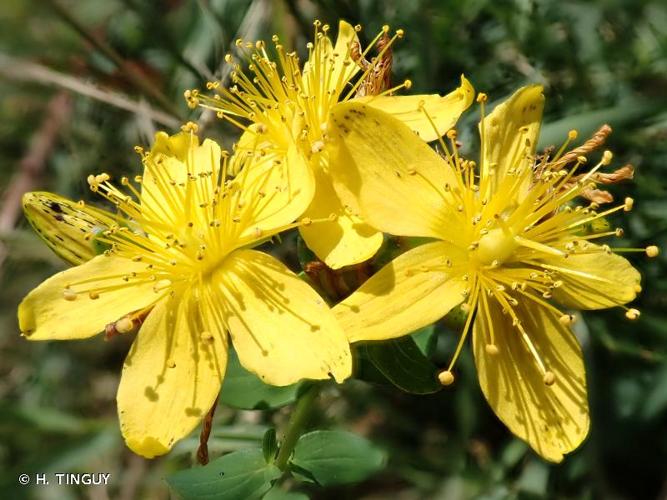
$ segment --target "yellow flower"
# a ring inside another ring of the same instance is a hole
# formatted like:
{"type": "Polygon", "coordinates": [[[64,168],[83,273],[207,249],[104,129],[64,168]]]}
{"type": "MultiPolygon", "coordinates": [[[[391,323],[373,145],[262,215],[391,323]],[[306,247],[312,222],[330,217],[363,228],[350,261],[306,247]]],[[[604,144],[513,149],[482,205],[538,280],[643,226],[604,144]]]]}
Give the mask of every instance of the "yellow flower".
{"type": "MultiPolygon", "coordinates": [[[[351,341],[380,340],[402,336],[435,321],[459,304],[467,315],[465,327],[449,368],[438,375],[444,386],[454,382],[453,366],[470,329],[480,384],[489,404],[512,432],[529,443],[544,458],[556,462],[582,442],[589,429],[585,374],[581,349],[570,328],[575,318],[567,309],[599,309],[621,305],[633,300],[640,289],[640,274],[611,248],[590,242],[599,237],[613,235],[615,231],[584,235],[581,228],[610,214],[631,208],[631,201],[601,212],[596,205],[572,208],[571,202],[590,186],[596,172],[612,159],[607,151],[600,162],[575,183],[569,182],[586,159],[575,159],[574,164],[558,163],[559,154],[552,158],[535,156],[544,100],[540,86],[522,88],[480,122],[481,158],[479,166],[458,155],[455,131],[448,132],[449,146],[441,141],[442,155],[437,154],[395,118],[363,104],[348,103],[334,109],[330,133],[339,153],[355,166],[355,176],[348,176],[348,189],[355,197],[365,220],[379,230],[398,235],[429,237],[434,240],[407,252],[382,269],[333,310],[351,341]]],[[[627,317],[635,318],[639,311],[628,309],[627,317]]],[[[646,253],[654,256],[658,249],[650,246],[646,253]]],[[[483,112],[486,96],[479,94],[483,112]]]]}
{"type": "Polygon", "coordinates": [[[321,218],[333,213],[337,215],[335,221],[300,228],[301,235],[312,251],[330,267],[335,269],[367,260],[375,254],[382,241],[382,234],[362,221],[354,207],[345,206],[347,199],[344,185],[331,175],[330,155],[326,144],[329,111],[339,102],[353,99],[381,109],[399,118],[427,141],[436,140],[433,129],[420,108],[425,108],[441,130],[446,131],[454,125],[460,115],[472,102],[473,88],[463,76],[460,88],[445,96],[432,95],[398,96],[389,95],[401,88],[411,88],[409,80],[391,89],[377,89],[376,80],[382,80],[388,70],[386,62],[393,42],[404,34],[400,29],[390,38],[387,25],[362,53],[356,33],[360,29],[341,20],[335,45],[328,38],[329,26],[315,21],[314,43],[308,43],[309,58],[301,70],[297,53],[287,51],[276,36],[272,37],[279,60],[274,61],[268,56],[263,42],[250,43],[238,40],[236,46],[250,62],[248,75],[229,54],[226,59],[233,67],[231,89],[221,88],[214,81],[207,86],[217,92],[212,98],[195,90],[186,92],[186,98],[191,106],[199,105],[216,111],[219,116],[245,131],[237,145],[236,154],[261,148],[284,157],[292,143],[297,143],[300,154],[307,159],[312,171],[296,181],[301,185],[315,183],[314,196],[304,215],[313,218],[321,218]],[[377,44],[380,49],[373,62],[366,61],[365,55],[377,44]],[[385,90],[379,95],[366,95],[370,91],[385,90]]]}
{"type": "Polygon", "coordinates": [[[208,139],[200,144],[191,127],[171,137],[160,131],[151,153],[143,154],[144,176],[121,180],[124,191],[111,184],[107,174],[88,177],[91,188],[116,206],[120,214],[105,213],[109,227],[97,238],[111,248],[89,261],[49,278],[24,298],[18,313],[21,331],[29,340],[76,339],[91,337],[112,324],[117,332],[127,332],[136,326],[132,319],[146,317],[124,364],[117,400],[121,429],[129,448],[148,458],[164,453],[195,427],[211,407],[218,394],[226,368],[229,335],[243,366],[272,385],[288,385],[303,378],[344,380],[352,371],[348,341],[322,298],[274,257],[249,248],[285,229],[314,221],[293,222],[310,200],[312,194],[293,188],[293,180],[309,168],[292,148],[288,152],[289,167],[285,171],[271,170],[272,158],[245,156],[241,165],[232,165],[216,143],[208,139]],[[240,173],[228,179],[227,170],[233,167],[240,173]]]}

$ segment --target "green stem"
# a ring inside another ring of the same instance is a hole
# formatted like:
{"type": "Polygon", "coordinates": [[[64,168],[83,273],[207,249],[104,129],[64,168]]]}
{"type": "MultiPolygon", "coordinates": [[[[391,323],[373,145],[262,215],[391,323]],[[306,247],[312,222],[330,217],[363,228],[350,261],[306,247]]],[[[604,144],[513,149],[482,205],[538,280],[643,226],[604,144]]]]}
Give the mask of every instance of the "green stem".
{"type": "Polygon", "coordinates": [[[281,470],[285,469],[296,444],[303,432],[304,428],[308,421],[314,408],[314,403],[319,394],[319,384],[313,383],[299,398],[293,411],[284,434],[275,463],[276,466],[281,470]]]}

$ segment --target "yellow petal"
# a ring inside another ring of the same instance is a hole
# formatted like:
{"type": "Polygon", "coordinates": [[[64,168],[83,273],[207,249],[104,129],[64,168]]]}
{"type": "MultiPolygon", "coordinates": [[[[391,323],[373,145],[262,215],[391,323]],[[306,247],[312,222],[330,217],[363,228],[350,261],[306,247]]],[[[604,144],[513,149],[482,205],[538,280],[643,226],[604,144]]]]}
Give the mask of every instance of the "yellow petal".
{"type": "Polygon", "coordinates": [[[301,216],[310,204],[315,192],[315,180],[310,166],[293,144],[286,156],[269,155],[264,159],[260,159],[256,162],[250,162],[245,165],[235,180],[241,190],[237,204],[240,208],[238,212],[241,226],[241,238],[265,237],[264,233],[271,232],[294,221],[301,216]]]}
{"type": "Polygon", "coordinates": [[[22,201],[24,212],[31,225],[37,233],[56,254],[71,265],[79,265],[91,259],[102,252],[106,246],[97,241],[96,236],[116,221],[112,213],[82,203],[78,203],[55,194],[46,192],[30,192],[24,194],[22,201]]]}
{"type": "Polygon", "coordinates": [[[351,375],[351,356],[349,346],[344,334],[324,300],[311,288],[281,263],[269,255],[251,250],[239,250],[231,254],[214,276],[225,299],[224,312],[234,347],[243,366],[269,384],[283,386],[296,382],[301,379],[326,379],[333,376],[339,382],[351,375]]]}
{"type": "Polygon", "coordinates": [[[563,285],[553,290],[553,299],[568,307],[578,309],[600,309],[612,307],[627,303],[635,299],[641,278],[640,273],[624,258],[616,254],[605,252],[600,246],[589,243],[580,242],[580,246],[586,245],[591,253],[581,254],[570,254],[566,259],[555,257],[544,258],[544,260],[549,269],[558,271],[557,279],[562,281],[563,285]]]}
{"type": "Polygon", "coordinates": [[[462,279],[464,265],[466,258],[465,251],[444,242],[435,242],[422,245],[403,254],[384,267],[367,281],[356,291],[333,309],[334,313],[350,342],[389,339],[408,334],[439,319],[464,300],[463,292],[468,288],[468,282],[462,279]]]}
{"type": "Polygon", "coordinates": [[[204,211],[187,211],[192,207],[197,207],[210,201],[210,187],[203,188],[197,184],[204,182],[216,182],[220,171],[221,147],[215,142],[207,138],[200,146],[196,135],[185,132],[166,137],[165,132],[157,132],[153,149],[145,162],[141,194],[141,208],[147,218],[164,222],[166,226],[165,231],[156,231],[155,236],[160,237],[191,220],[198,225],[205,225],[207,221],[204,211]]]}
{"type": "Polygon", "coordinates": [[[554,377],[552,385],[548,386],[520,333],[512,324],[511,316],[502,313],[495,300],[489,299],[489,315],[479,311],[473,329],[474,354],[480,383],[484,395],[496,414],[511,431],[526,442],[542,457],[553,462],[560,462],[565,454],[577,448],[588,433],[589,425],[585,371],[580,347],[573,333],[559,322],[557,315],[542,307],[529,302],[516,308],[517,315],[546,368],[554,377]],[[487,352],[491,327],[498,352],[492,355],[487,352]]]}
{"type": "MultiPolygon", "coordinates": [[[[260,124],[253,123],[248,125],[247,129],[241,135],[234,148],[235,156],[246,154],[269,148],[279,148],[286,141],[275,141],[275,133],[270,136],[266,133],[260,133],[259,131],[261,128],[260,124]]],[[[236,175],[241,164],[238,162],[231,161],[229,175],[236,175]]],[[[284,130],[284,126],[279,128],[284,130]]]]}
{"type": "Polygon", "coordinates": [[[338,269],[342,267],[362,262],[372,257],[381,246],[383,238],[382,234],[345,209],[332,186],[330,177],[319,168],[315,171],[316,183],[316,191],[311,204],[303,215],[311,219],[325,219],[333,214],[337,217],[332,221],[317,222],[307,226],[300,226],[300,232],[308,247],[324,262],[333,269],[338,269]]]}
{"type": "Polygon", "coordinates": [[[455,126],[460,116],[473,102],[474,90],[471,83],[462,74],[460,87],[446,95],[442,96],[436,94],[426,95],[387,96],[368,96],[354,99],[355,102],[361,102],[390,114],[404,123],[422,139],[427,142],[434,141],[455,126]]]}
{"type": "Polygon", "coordinates": [[[114,322],[126,314],[146,307],[158,300],[159,296],[154,290],[155,282],[150,280],[135,284],[135,280],[130,278],[127,282],[122,278],[145,270],[146,265],[118,257],[101,255],[79,266],[65,270],[49,278],[27,295],[19,305],[18,314],[20,330],[30,340],[80,339],[90,337],[102,331],[108,323],[114,322]]]}
{"type": "Polygon", "coordinates": [[[353,26],[346,22],[341,20],[335,45],[334,47],[327,35],[317,39],[308,61],[304,64],[303,75],[303,85],[308,95],[320,97],[313,102],[318,107],[321,114],[325,116],[329,106],[329,93],[338,95],[345,90],[346,84],[359,70],[357,64],[351,59],[350,55],[352,44],[358,43],[358,38],[353,26]]]}
{"type": "Polygon", "coordinates": [[[540,128],[544,103],[543,88],[538,85],[521,87],[508,99],[497,106],[484,120],[480,125],[480,132],[482,139],[481,171],[483,179],[489,179],[490,183],[491,193],[498,191],[503,182],[507,187],[514,183],[514,171],[521,171],[526,178],[515,196],[520,200],[526,193],[530,184],[532,166],[540,128]]]}
{"type": "Polygon", "coordinates": [[[358,206],[365,221],[379,230],[397,235],[432,237],[444,239],[461,234],[462,228],[451,194],[445,191],[447,185],[454,188],[456,180],[450,166],[406,126],[397,119],[379,110],[357,102],[351,102],[336,105],[331,113],[330,132],[332,137],[330,169],[335,188],[342,200],[354,207],[358,206]]]}
{"type": "Polygon", "coordinates": [[[188,435],[200,422],[212,406],[219,392],[226,367],[227,357],[226,335],[217,317],[221,314],[209,307],[210,300],[196,300],[189,290],[181,294],[163,299],[151,312],[140,330],[124,363],[117,399],[121,430],[128,447],[138,454],[150,458],[168,452],[176,441],[188,435]]]}
{"type": "Polygon", "coordinates": [[[334,68],[331,75],[329,85],[329,90],[334,91],[338,90],[339,92],[345,88],[345,84],[360,70],[359,66],[351,59],[350,55],[353,44],[358,44],[359,40],[356,32],[353,26],[344,20],[340,20],[338,33],[335,45],[333,50],[334,64],[334,68]]]}

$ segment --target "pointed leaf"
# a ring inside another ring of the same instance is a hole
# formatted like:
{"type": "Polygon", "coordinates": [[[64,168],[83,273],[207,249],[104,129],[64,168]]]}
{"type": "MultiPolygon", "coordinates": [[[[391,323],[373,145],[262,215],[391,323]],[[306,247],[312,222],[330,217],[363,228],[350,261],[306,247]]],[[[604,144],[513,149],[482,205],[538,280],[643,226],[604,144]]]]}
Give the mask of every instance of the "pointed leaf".
{"type": "Polygon", "coordinates": [[[305,472],[322,486],[353,483],[362,481],[383,468],[386,462],[386,454],[369,441],[357,435],[341,431],[315,431],[304,435],[297,442],[291,464],[305,472]]]}
{"type": "Polygon", "coordinates": [[[415,394],[428,394],[440,391],[442,386],[437,379],[438,368],[427,358],[412,337],[407,336],[382,342],[376,342],[365,344],[365,354],[382,374],[394,385],[403,391],[415,394]]]}
{"type": "Polygon", "coordinates": [[[209,500],[251,500],[261,498],[271,487],[271,483],[281,475],[281,471],[273,465],[266,463],[261,449],[246,449],[231,453],[212,461],[206,466],[193,468],[176,473],[167,478],[167,482],[172,490],[186,500],[205,498],[209,500]]]}

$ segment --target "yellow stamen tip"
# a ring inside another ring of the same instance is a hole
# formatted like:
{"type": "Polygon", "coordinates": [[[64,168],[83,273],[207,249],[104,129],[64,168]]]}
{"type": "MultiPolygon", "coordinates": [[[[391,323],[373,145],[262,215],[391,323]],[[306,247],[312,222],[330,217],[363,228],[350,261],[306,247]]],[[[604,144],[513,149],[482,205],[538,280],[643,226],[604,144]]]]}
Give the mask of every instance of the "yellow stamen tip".
{"type": "Polygon", "coordinates": [[[625,315],[627,319],[631,320],[635,320],[639,318],[640,314],[640,310],[633,308],[627,310],[625,315]]]}
{"type": "Polygon", "coordinates": [[[585,164],[587,162],[587,158],[585,156],[581,155],[577,157],[577,162],[581,164],[585,164]]]}
{"type": "Polygon", "coordinates": [[[645,251],[647,256],[650,258],[653,258],[659,255],[659,249],[656,245],[652,245],[647,247],[646,247],[645,251]]]}
{"type": "Polygon", "coordinates": [[[550,371],[546,371],[543,377],[543,381],[545,385],[550,386],[554,384],[555,380],[555,375],[554,373],[550,371]]]}
{"type": "Polygon", "coordinates": [[[568,132],[568,139],[570,140],[574,140],[577,138],[578,134],[577,130],[573,129],[568,132]]]}
{"type": "Polygon", "coordinates": [[[68,289],[65,289],[63,292],[63,298],[68,301],[73,301],[77,299],[77,294],[74,292],[68,289]]]}
{"type": "Polygon", "coordinates": [[[613,155],[611,151],[607,150],[605,150],[603,154],[602,159],[601,161],[602,165],[608,165],[610,164],[613,157],[613,155]]]}
{"type": "Polygon", "coordinates": [[[494,356],[498,355],[499,351],[498,347],[494,344],[488,344],[485,346],[485,350],[488,355],[494,356]]]}
{"type": "Polygon", "coordinates": [[[624,201],[624,211],[627,212],[631,211],[633,209],[634,203],[634,199],[630,197],[626,197],[624,201]]]}
{"type": "Polygon", "coordinates": [[[184,132],[189,132],[196,133],[198,130],[198,126],[195,122],[190,121],[181,126],[181,130],[184,132]]]}
{"type": "Polygon", "coordinates": [[[444,386],[448,386],[452,384],[454,382],[455,378],[452,372],[448,370],[447,370],[440,372],[438,375],[438,379],[440,383],[444,386]]]}
{"type": "Polygon", "coordinates": [[[95,300],[99,299],[99,293],[92,291],[90,292],[89,293],[89,297],[91,300],[95,300]]]}
{"type": "Polygon", "coordinates": [[[408,79],[406,79],[403,84],[405,89],[409,90],[412,86],[412,81],[408,79]]]}
{"type": "Polygon", "coordinates": [[[131,319],[127,317],[123,317],[115,323],[115,328],[117,332],[122,334],[131,332],[134,328],[134,324],[131,319]]]}
{"type": "Polygon", "coordinates": [[[576,321],[576,317],[570,314],[562,314],[564,315],[560,316],[559,321],[562,325],[568,326],[572,324],[576,321]]]}
{"type": "Polygon", "coordinates": [[[486,93],[480,92],[477,96],[476,100],[478,104],[479,103],[485,103],[488,101],[488,97],[486,93]]]}
{"type": "Polygon", "coordinates": [[[405,31],[402,29],[397,29],[396,32],[396,36],[399,38],[403,38],[405,31]]]}

